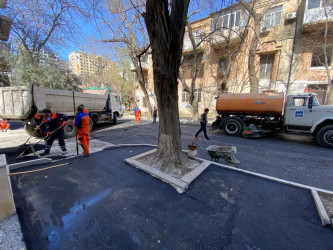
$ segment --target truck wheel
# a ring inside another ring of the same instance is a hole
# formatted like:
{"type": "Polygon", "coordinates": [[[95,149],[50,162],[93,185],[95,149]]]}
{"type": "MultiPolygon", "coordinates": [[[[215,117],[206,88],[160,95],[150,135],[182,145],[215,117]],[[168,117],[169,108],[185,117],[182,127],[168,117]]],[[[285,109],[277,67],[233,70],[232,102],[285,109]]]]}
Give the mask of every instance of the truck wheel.
{"type": "Polygon", "coordinates": [[[117,113],[114,113],[113,116],[113,123],[116,124],[117,124],[117,113]]]}
{"type": "Polygon", "coordinates": [[[37,138],[42,137],[41,132],[40,134],[40,130],[37,130],[35,133],[34,125],[30,124],[26,124],[24,127],[25,130],[29,135],[37,138]]]}
{"type": "Polygon", "coordinates": [[[75,132],[75,127],[73,121],[74,120],[68,120],[67,123],[64,128],[64,137],[66,138],[70,138],[75,137],[76,131],[75,132]]]}
{"type": "Polygon", "coordinates": [[[231,119],[228,119],[222,123],[222,128],[224,132],[226,135],[235,136],[239,135],[242,131],[242,127],[241,122],[234,118],[229,118],[231,119]]]}
{"type": "Polygon", "coordinates": [[[333,125],[327,125],[323,127],[318,131],[318,132],[316,137],[318,142],[320,146],[329,148],[333,148],[333,125]]]}

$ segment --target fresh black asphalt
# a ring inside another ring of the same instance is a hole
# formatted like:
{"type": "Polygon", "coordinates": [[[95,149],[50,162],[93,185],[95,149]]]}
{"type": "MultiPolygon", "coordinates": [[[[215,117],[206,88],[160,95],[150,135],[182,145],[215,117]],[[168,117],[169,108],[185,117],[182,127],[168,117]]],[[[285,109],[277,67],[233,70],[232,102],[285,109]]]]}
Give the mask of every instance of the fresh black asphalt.
{"type": "MultiPolygon", "coordinates": [[[[126,147],[102,151],[87,158],[81,157],[64,161],[72,163],[66,166],[28,174],[11,176],[15,203],[28,249],[236,249],[333,249],[333,229],[322,227],[313,200],[309,191],[268,181],[260,178],[220,168],[212,165],[192,183],[186,193],[179,194],[172,187],[133,167],[123,164],[124,159],[151,149],[147,147],[126,147]]],[[[18,171],[34,169],[30,167],[18,171]]]]}

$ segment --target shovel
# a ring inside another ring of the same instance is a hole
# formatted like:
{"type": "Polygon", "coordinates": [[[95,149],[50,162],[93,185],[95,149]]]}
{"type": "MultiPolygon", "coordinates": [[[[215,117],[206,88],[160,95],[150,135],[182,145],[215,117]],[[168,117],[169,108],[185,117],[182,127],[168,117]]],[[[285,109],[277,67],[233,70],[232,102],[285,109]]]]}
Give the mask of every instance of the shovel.
{"type": "Polygon", "coordinates": [[[31,138],[33,137],[36,132],[44,123],[44,121],[39,125],[38,125],[32,135],[28,138],[26,142],[22,145],[20,146],[26,146],[26,145],[31,138]]]}
{"type": "Polygon", "coordinates": [[[33,147],[34,146],[40,142],[44,140],[57,131],[61,128],[65,126],[66,125],[63,125],[61,126],[55,130],[53,131],[48,135],[42,139],[37,142],[33,144],[32,144],[20,154],[17,158],[25,156],[32,152],[34,152],[33,147]]]}

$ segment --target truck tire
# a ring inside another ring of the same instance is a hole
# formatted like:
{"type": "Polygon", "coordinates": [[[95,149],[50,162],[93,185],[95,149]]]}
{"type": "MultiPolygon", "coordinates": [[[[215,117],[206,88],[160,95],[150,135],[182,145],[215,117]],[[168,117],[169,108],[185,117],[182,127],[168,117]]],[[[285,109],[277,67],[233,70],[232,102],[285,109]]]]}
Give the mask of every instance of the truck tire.
{"type": "Polygon", "coordinates": [[[238,118],[229,118],[224,121],[221,126],[222,129],[226,135],[235,136],[239,135],[242,131],[243,130],[242,121],[238,118]]]}
{"type": "Polygon", "coordinates": [[[327,125],[323,127],[318,131],[316,138],[320,146],[329,148],[333,148],[333,125],[327,125]]]}
{"type": "Polygon", "coordinates": [[[76,133],[75,128],[73,121],[74,120],[68,120],[67,123],[64,128],[64,137],[66,138],[70,138],[75,137],[76,133]]]}
{"type": "Polygon", "coordinates": [[[35,132],[34,125],[32,124],[26,124],[24,127],[25,131],[31,136],[38,138],[41,138],[42,134],[41,136],[40,130],[39,130],[35,132]]]}
{"type": "Polygon", "coordinates": [[[117,113],[113,113],[113,124],[117,124],[117,113]]]}

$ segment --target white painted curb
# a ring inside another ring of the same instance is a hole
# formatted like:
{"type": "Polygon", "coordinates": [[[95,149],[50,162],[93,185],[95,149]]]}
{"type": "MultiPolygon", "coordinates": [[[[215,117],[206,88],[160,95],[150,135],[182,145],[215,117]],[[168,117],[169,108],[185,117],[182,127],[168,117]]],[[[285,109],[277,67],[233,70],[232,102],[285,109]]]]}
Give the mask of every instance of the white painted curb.
{"type": "Polygon", "coordinates": [[[313,189],[311,191],[313,197],[319,214],[321,221],[322,225],[325,226],[331,226],[332,224],[327,213],[325,208],[319,195],[317,191],[313,189]]]}

